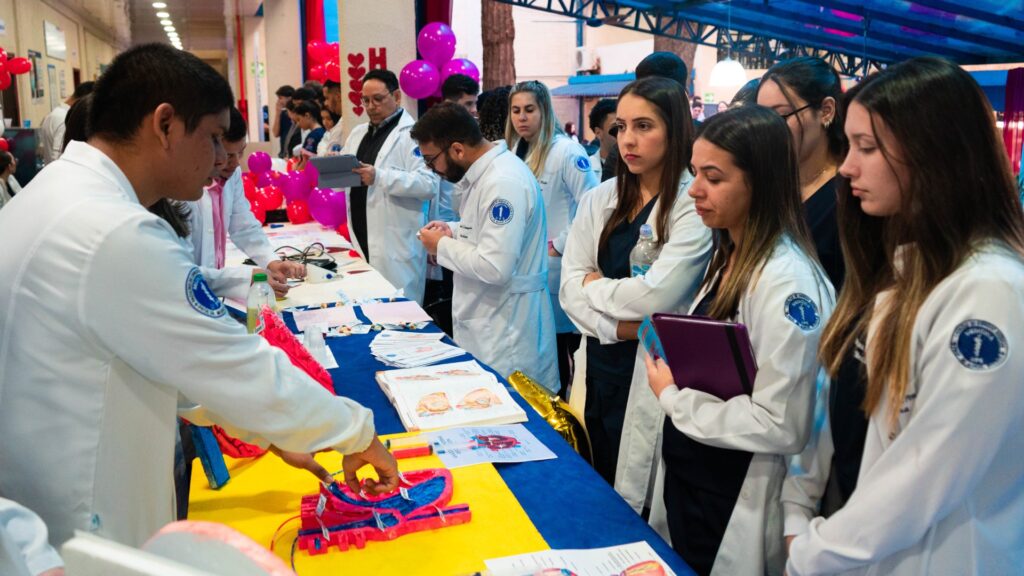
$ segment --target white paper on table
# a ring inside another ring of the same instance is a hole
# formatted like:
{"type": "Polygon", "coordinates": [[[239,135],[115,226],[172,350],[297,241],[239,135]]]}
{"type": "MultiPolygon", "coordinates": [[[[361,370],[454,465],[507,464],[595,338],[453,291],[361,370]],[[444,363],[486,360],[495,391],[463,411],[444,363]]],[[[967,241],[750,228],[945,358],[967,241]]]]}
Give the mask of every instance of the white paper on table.
{"type": "Polygon", "coordinates": [[[308,310],[298,311],[293,311],[293,317],[298,332],[305,332],[306,328],[315,324],[324,324],[329,328],[344,325],[349,325],[361,323],[355,315],[354,309],[350,306],[336,306],[325,308],[316,308],[308,310]]]}
{"type": "Polygon", "coordinates": [[[629,568],[648,561],[658,562],[666,576],[675,576],[675,574],[650,546],[646,541],[642,541],[624,545],[586,550],[549,550],[484,561],[492,576],[531,576],[542,569],[565,569],[578,576],[607,576],[621,574],[629,568]]]}
{"type": "Polygon", "coordinates": [[[372,323],[381,324],[400,324],[410,322],[430,321],[431,317],[414,301],[402,301],[400,302],[379,302],[362,305],[362,312],[372,323]]]}
{"type": "Polygon", "coordinates": [[[521,424],[507,426],[471,427],[432,432],[423,435],[432,446],[435,453],[449,469],[487,462],[492,463],[514,463],[555,459],[556,455],[521,424]]]}
{"type": "Polygon", "coordinates": [[[334,369],[340,367],[332,351],[329,347],[325,346],[324,348],[325,358],[320,358],[316,359],[321,362],[320,363],[324,369],[334,369]]]}

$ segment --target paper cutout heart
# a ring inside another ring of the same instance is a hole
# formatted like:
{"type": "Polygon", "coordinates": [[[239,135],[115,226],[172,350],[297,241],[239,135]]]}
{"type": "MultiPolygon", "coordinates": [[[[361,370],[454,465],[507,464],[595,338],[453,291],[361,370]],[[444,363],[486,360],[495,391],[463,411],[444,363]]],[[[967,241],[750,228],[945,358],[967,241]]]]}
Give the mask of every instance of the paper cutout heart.
{"type": "Polygon", "coordinates": [[[350,53],[347,57],[349,63],[353,66],[359,66],[363,63],[365,58],[362,53],[350,53]]]}
{"type": "Polygon", "coordinates": [[[363,84],[361,80],[357,79],[352,79],[349,83],[351,90],[361,93],[362,84],[363,84]]]}
{"type": "Polygon", "coordinates": [[[361,67],[349,67],[347,71],[351,79],[360,80],[364,76],[366,72],[366,68],[359,66],[361,67]]]}
{"type": "Polygon", "coordinates": [[[354,114],[358,116],[362,116],[364,110],[362,106],[354,106],[352,110],[354,114]]]}
{"type": "Polygon", "coordinates": [[[361,92],[349,92],[348,96],[351,103],[355,106],[361,106],[361,92]]]}

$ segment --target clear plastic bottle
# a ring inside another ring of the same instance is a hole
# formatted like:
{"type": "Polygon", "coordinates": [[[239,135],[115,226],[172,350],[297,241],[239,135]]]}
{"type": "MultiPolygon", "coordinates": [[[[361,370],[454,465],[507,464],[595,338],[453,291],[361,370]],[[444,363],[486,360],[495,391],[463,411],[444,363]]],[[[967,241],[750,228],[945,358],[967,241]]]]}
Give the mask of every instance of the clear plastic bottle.
{"type": "Polygon", "coordinates": [[[635,246],[631,251],[629,256],[631,277],[641,277],[645,275],[657,257],[660,250],[655,241],[653,235],[653,229],[650,224],[642,224],[640,232],[640,236],[635,246]]]}
{"type": "Polygon", "coordinates": [[[247,329],[250,334],[262,331],[263,323],[260,315],[263,308],[268,306],[271,310],[275,310],[276,304],[276,300],[274,292],[267,280],[267,275],[264,273],[255,273],[253,276],[253,282],[248,292],[247,299],[247,329]]]}

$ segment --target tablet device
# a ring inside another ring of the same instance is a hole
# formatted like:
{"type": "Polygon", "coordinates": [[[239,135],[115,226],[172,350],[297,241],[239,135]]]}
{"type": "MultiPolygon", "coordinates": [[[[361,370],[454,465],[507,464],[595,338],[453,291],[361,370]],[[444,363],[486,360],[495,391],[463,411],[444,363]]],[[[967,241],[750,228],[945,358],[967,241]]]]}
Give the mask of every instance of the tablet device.
{"type": "Polygon", "coordinates": [[[706,392],[724,400],[740,395],[751,395],[757,370],[756,362],[746,326],[739,323],[726,322],[699,316],[668,314],[654,314],[651,319],[661,345],[665,359],[671,370],[676,384],[680,389],[687,387],[706,392]]]}
{"type": "Polygon", "coordinates": [[[309,162],[318,170],[319,177],[317,186],[321,188],[349,188],[361,185],[361,177],[351,170],[360,166],[359,160],[353,155],[338,155],[336,156],[316,156],[309,158],[309,162]]]}

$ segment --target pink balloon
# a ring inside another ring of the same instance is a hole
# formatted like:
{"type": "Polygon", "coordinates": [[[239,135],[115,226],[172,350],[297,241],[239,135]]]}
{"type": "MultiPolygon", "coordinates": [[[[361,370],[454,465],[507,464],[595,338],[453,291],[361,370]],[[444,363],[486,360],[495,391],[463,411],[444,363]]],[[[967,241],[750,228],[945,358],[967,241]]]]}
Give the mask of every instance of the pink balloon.
{"type": "Polygon", "coordinates": [[[433,22],[427,24],[419,33],[417,39],[417,48],[422,58],[439,67],[451,59],[455,52],[456,42],[455,34],[448,25],[440,22],[433,22]]]}
{"type": "Polygon", "coordinates": [[[261,188],[269,186],[273,184],[271,173],[268,171],[258,173],[256,183],[258,188],[261,188]]]}
{"type": "Polygon", "coordinates": [[[318,186],[319,182],[319,173],[316,167],[311,163],[307,163],[306,167],[300,173],[305,177],[307,184],[306,188],[307,192],[313,188],[318,186]]]}
{"type": "Polygon", "coordinates": [[[401,71],[399,80],[402,91],[414,99],[426,98],[433,94],[440,84],[440,76],[436,67],[428,61],[422,60],[414,60],[405,66],[401,71]]]}
{"type": "Polygon", "coordinates": [[[267,153],[262,151],[253,152],[248,158],[247,164],[250,171],[258,174],[269,171],[272,166],[271,156],[267,153]]]}
{"type": "Polygon", "coordinates": [[[474,63],[467,59],[462,58],[451,60],[445,64],[441,70],[441,81],[442,83],[450,76],[454,74],[461,74],[473,78],[476,82],[480,83],[480,72],[474,63]]]}
{"type": "Polygon", "coordinates": [[[300,224],[308,222],[311,220],[308,204],[305,200],[295,200],[288,203],[286,211],[289,221],[294,224],[300,224]]]}
{"type": "Polygon", "coordinates": [[[307,177],[302,171],[294,171],[286,174],[280,187],[286,199],[290,202],[294,202],[300,200],[305,201],[309,194],[310,188],[307,177]]]}
{"type": "Polygon", "coordinates": [[[346,220],[346,205],[344,193],[328,189],[314,188],[309,195],[308,202],[309,212],[316,221],[325,226],[335,228],[346,220]]]}

